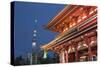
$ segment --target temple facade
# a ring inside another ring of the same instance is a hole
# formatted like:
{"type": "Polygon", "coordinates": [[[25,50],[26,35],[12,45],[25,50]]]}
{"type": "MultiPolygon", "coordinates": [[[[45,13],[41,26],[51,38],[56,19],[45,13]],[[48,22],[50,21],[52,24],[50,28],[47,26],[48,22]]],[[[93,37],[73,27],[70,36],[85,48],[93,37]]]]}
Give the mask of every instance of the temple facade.
{"type": "Polygon", "coordinates": [[[59,56],[59,62],[62,63],[74,62],[89,61],[93,61],[97,60],[97,7],[95,6],[91,6],[75,5],[69,5],[67,6],[57,15],[45,26],[45,29],[47,29],[53,32],[57,32],[59,33],[56,37],[55,39],[50,42],[46,44],[44,44],[41,48],[45,51],[52,51],[58,54],[59,56]]]}

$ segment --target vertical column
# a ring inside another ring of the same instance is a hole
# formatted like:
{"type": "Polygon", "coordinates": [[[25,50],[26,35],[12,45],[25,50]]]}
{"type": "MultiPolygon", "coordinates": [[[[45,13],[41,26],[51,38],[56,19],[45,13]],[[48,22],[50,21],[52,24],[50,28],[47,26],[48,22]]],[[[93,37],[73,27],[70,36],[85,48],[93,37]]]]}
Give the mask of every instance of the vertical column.
{"type": "Polygon", "coordinates": [[[78,61],[78,53],[77,46],[75,46],[75,61],[79,62],[78,61]]]}
{"type": "Polygon", "coordinates": [[[59,63],[61,63],[61,52],[58,48],[57,51],[54,51],[58,53],[59,57],[59,63]]]}
{"type": "Polygon", "coordinates": [[[62,62],[62,52],[60,52],[59,55],[59,60],[61,64],[62,62]]]}
{"type": "Polygon", "coordinates": [[[72,41],[72,45],[75,49],[75,61],[78,62],[78,55],[77,44],[76,42],[72,41]]]}
{"type": "Polygon", "coordinates": [[[88,60],[90,60],[91,62],[92,56],[91,48],[89,44],[90,44],[90,40],[87,35],[87,33],[84,37],[84,40],[88,46],[88,60]]]}
{"type": "Polygon", "coordinates": [[[66,46],[64,44],[63,46],[59,52],[59,59],[60,63],[68,63],[68,50],[66,46]]]}
{"type": "Polygon", "coordinates": [[[65,63],[65,53],[63,49],[62,54],[62,63],[65,63]]]}
{"type": "Polygon", "coordinates": [[[68,63],[68,47],[66,45],[68,44],[65,44],[63,48],[65,49],[64,53],[65,51],[65,63],[68,63]]]}
{"type": "Polygon", "coordinates": [[[76,46],[75,48],[75,58],[78,63],[78,51],[76,46]]]}
{"type": "Polygon", "coordinates": [[[61,64],[61,52],[59,55],[59,60],[61,64]]]}
{"type": "Polygon", "coordinates": [[[59,55],[60,64],[61,63],[65,63],[65,51],[63,50],[62,49],[59,55]]]}
{"type": "Polygon", "coordinates": [[[68,52],[69,51],[65,50],[65,63],[68,63],[68,52]]]}

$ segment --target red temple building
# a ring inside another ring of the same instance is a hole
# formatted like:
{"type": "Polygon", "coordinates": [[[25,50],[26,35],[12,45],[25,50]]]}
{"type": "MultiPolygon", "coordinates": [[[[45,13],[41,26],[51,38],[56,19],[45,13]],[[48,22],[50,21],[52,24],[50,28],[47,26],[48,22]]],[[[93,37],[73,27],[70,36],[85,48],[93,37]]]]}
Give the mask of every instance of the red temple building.
{"type": "Polygon", "coordinates": [[[75,62],[86,61],[90,61],[97,60],[97,7],[95,6],[91,6],[75,5],[69,5],[67,6],[57,15],[45,26],[45,29],[47,29],[53,32],[57,32],[59,33],[54,40],[53,40],[47,44],[43,45],[41,48],[45,51],[52,51],[58,54],[59,56],[59,62],[62,63],[75,62]]]}

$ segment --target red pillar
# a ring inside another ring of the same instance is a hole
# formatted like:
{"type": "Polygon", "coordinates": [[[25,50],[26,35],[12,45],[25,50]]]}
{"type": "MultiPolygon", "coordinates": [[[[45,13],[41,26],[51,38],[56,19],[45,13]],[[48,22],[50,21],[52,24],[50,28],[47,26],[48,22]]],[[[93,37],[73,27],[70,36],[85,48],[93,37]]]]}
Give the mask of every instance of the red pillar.
{"type": "Polygon", "coordinates": [[[84,40],[88,46],[88,60],[91,60],[92,58],[92,54],[90,45],[89,45],[91,40],[89,39],[87,35],[85,35],[84,38],[84,40]]]}
{"type": "Polygon", "coordinates": [[[78,62],[78,55],[77,44],[76,42],[72,41],[72,44],[75,49],[75,61],[78,62]]]}
{"type": "Polygon", "coordinates": [[[65,49],[65,63],[68,63],[68,45],[67,47],[68,44],[66,42],[63,48],[65,49]]]}
{"type": "Polygon", "coordinates": [[[65,50],[65,63],[68,63],[68,50],[65,50]]]}

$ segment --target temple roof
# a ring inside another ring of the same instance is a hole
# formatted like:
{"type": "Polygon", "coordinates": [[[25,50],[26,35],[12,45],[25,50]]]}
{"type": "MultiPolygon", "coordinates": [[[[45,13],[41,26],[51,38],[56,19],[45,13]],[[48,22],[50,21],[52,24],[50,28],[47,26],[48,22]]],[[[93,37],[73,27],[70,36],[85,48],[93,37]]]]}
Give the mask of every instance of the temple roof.
{"type": "MultiPolygon", "coordinates": [[[[80,6],[74,5],[70,5],[68,6],[67,6],[56,16],[50,21],[52,22],[50,22],[46,25],[46,29],[48,29],[55,32],[60,32],[60,34],[53,40],[49,43],[46,44],[41,47],[41,48],[45,50],[49,50],[52,49],[52,45],[54,47],[55,46],[59,43],[60,43],[65,40],[66,37],[66,41],[67,40],[71,38],[75,36],[76,36],[76,35],[73,34],[77,34],[76,33],[78,34],[77,35],[80,34],[83,32],[79,33],[77,33],[77,32],[78,28],[77,30],[78,25],[80,29],[82,26],[83,24],[83,26],[87,23],[92,22],[96,22],[97,17],[96,12],[97,12],[96,8],[98,7],[92,6],[82,6],[78,5],[80,6]],[[65,27],[66,28],[63,28],[63,24],[65,27]],[[69,26],[73,25],[72,26],[72,27],[69,26]],[[68,28],[67,30],[65,29],[68,28]],[[75,35],[74,36],[71,36],[73,35],[75,35]],[[58,26],[60,27],[57,27],[58,26]]],[[[97,25],[92,26],[94,27],[97,25]]],[[[88,30],[87,28],[86,32],[88,30]]]]}

